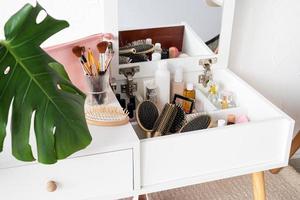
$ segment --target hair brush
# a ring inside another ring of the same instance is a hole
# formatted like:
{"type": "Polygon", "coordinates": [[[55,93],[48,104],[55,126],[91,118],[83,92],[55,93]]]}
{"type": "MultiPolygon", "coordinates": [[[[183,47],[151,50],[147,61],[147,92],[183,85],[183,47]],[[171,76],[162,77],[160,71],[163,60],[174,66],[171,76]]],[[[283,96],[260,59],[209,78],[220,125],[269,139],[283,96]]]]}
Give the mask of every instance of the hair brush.
{"type": "Polygon", "coordinates": [[[153,130],[154,130],[154,137],[161,136],[166,134],[169,133],[170,130],[173,124],[173,122],[177,114],[177,107],[176,105],[167,103],[164,107],[162,112],[159,117],[155,123],[153,130]]]}
{"type": "Polygon", "coordinates": [[[118,106],[108,105],[100,105],[98,106],[86,107],[85,110],[85,116],[88,124],[94,125],[107,126],[115,126],[127,124],[129,121],[128,115],[128,111],[127,110],[123,110],[122,108],[118,106]]]}
{"type": "Polygon", "coordinates": [[[211,121],[212,121],[210,116],[208,115],[195,115],[195,116],[190,119],[192,120],[190,120],[181,128],[180,133],[188,132],[193,131],[205,129],[209,128],[211,125],[211,121]]]}
{"type": "Polygon", "coordinates": [[[121,55],[140,54],[146,54],[154,51],[154,45],[150,44],[139,44],[137,45],[121,47],[119,50],[119,54],[121,55]]]}
{"type": "Polygon", "coordinates": [[[181,105],[179,104],[175,104],[177,111],[177,113],[175,117],[171,127],[170,129],[170,133],[177,133],[183,126],[186,122],[186,115],[181,105]]]}
{"type": "Polygon", "coordinates": [[[144,101],[138,105],[136,112],[136,116],[138,124],[142,130],[146,132],[146,137],[149,138],[151,137],[151,134],[153,130],[154,125],[159,115],[159,113],[158,109],[154,103],[150,101],[144,101]]]}

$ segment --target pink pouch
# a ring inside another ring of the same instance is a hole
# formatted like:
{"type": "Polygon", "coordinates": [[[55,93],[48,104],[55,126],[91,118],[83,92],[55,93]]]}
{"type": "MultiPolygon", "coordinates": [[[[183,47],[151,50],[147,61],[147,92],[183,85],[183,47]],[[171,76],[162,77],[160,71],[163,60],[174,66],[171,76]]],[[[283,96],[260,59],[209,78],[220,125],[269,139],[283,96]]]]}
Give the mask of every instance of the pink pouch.
{"type": "Polygon", "coordinates": [[[93,35],[77,40],[57,45],[50,47],[44,49],[48,54],[56,60],[63,65],[71,80],[74,85],[84,92],[88,92],[87,88],[88,89],[79,59],[72,53],[72,48],[77,45],[80,46],[84,46],[91,49],[97,60],[98,60],[98,56],[97,44],[105,39],[109,40],[113,40],[114,39],[113,35],[109,33],[104,33],[106,34],[97,34],[93,35]]]}

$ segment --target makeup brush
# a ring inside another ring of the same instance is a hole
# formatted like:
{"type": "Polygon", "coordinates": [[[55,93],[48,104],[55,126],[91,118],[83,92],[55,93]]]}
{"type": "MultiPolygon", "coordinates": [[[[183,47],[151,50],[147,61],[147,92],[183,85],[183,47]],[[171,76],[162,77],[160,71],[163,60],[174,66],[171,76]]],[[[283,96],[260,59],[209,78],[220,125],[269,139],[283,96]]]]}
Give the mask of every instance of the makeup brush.
{"type": "Polygon", "coordinates": [[[177,109],[176,105],[167,103],[164,107],[162,112],[159,117],[155,123],[154,128],[154,137],[165,135],[165,134],[169,133],[170,129],[175,118],[177,113],[177,109]]]}
{"type": "Polygon", "coordinates": [[[97,48],[99,53],[100,71],[100,72],[104,72],[105,70],[105,53],[106,51],[108,46],[108,42],[107,41],[103,41],[97,44],[97,48]]]}
{"type": "Polygon", "coordinates": [[[211,117],[208,115],[195,115],[195,117],[194,117],[189,121],[181,128],[180,133],[188,132],[193,131],[205,129],[209,128],[211,125],[211,117]]]}
{"type": "Polygon", "coordinates": [[[87,52],[88,62],[89,63],[94,75],[96,75],[98,72],[97,66],[96,65],[94,56],[92,50],[89,48],[87,52]]]}
{"type": "Polygon", "coordinates": [[[174,104],[176,105],[177,113],[175,118],[170,129],[170,133],[177,133],[183,126],[186,122],[186,115],[181,105],[179,104],[174,104]]]}
{"type": "Polygon", "coordinates": [[[83,47],[77,46],[76,46],[72,48],[72,51],[75,56],[78,57],[80,62],[82,66],[82,68],[84,72],[84,74],[91,75],[92,75],[92,73],[89,68],[87,60],[83,54],[83,47]]]}
{"type": "Polygon", "coordinates": [[[159,112],[157,107],[153,102],[149,101],[144,101],[138,105],[136,112],[136,116],[138,124],[142,130],[146,132],[146,136],[147,138],[151,138],[151,133],[153,130],[154,125],[159,115],[159,112]]]}
{"type": "Polygon", "coordinates": [[[114,55],[113,44],[112,42],[108,42],[108,48],[107,46],[108,51],[106,56],[105,59],[105,71],[108,69],[112,60],[114,55]]]}

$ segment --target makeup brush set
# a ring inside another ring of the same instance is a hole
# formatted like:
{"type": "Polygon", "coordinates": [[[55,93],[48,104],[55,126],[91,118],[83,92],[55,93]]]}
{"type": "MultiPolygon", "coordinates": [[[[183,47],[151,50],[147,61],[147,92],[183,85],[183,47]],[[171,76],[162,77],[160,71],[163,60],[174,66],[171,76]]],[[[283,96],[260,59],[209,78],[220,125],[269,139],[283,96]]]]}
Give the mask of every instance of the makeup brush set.
{"type": "Polygon", "coordinates": [[[96,76],[105,74],[107,71],[114,55],[113,45],[112,42],[105,41],[101,41],[96,45],[99,54],[98,59],[96,59],[92,50],[83,46],[74,46],[72,49],[73,54],[77,57],[78,57],[82,67],[84,74],[85,75],[90,77],[92,76],[96,77],[96,76]]]}
{"type": "MultiPolygon", "coordinates": [[[[118,106],[110,104],[109,93],[109,68],[114,55],[113,45],[111,41],[106,41],[102,40],[97,44],[95,46],[86,48],[85,46],[74,46],[72,49],[73,54],[78,58],[85,76],[87,84],[89,88],[85,102],[85,113],[86,119],[89,124],[105,126],[110,126],[126,124],[129,120],[127,111],[118,106]],[[98,49],[98,54],[96,58],[92,49],[98,49]]],[[[112,40],[112,35],[106,39],[112,40]]]]}
{"type": "Polygon", "coordinates": [[[204,129],[211,127],[211,118],[209,115],[201,114],[197,115],[188,118],[180,104],[173,104],[167,103],[163,108],[162,112],[160,114],[157,107],[153,102],[149,101],[144,101],[137,106],[136,116],[139,127],[145,132],[147,138],[156,137],[170,134],[179,133],[204,129]]]}

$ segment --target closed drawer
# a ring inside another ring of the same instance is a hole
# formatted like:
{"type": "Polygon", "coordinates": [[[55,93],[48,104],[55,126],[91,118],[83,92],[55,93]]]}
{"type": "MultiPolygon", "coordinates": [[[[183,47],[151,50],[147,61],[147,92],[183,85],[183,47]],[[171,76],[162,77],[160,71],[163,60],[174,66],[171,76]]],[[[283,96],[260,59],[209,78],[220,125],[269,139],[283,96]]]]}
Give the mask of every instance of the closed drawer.
{"type": "Polygon", "coordinates": [[[36,200],[64,200],[68,199],[73,200],[86,199],[94,197],[99,197],[99,199],[113,195],[129,193],[133,191],[133,181],[132,150],[125,150],[116,152],[102,154],[77,158],[64,160],[54,165],[32,165],[21,167],[0,170],[0,191],[2,199],[13,200],[27,199],[36,200]],[[53,192],[47,192],[47,182],[52,180],[56,182],[58,188],[53,192]]]}

